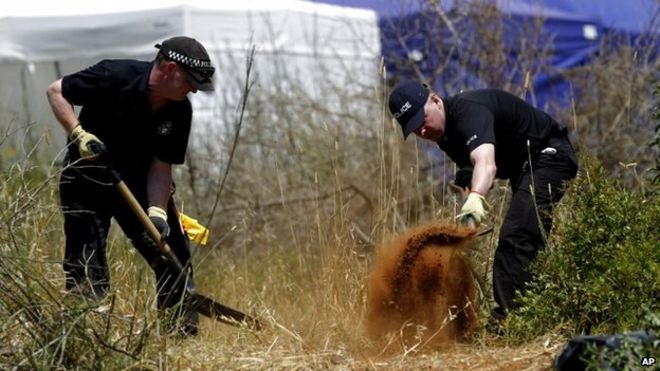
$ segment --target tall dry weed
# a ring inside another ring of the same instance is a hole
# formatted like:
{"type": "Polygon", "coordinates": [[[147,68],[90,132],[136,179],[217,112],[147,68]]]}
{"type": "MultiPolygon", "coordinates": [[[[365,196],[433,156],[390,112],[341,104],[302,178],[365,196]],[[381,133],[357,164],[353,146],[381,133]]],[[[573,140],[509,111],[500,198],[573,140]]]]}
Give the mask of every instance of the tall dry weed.
{"type": "MultiPolygon", "coordinates": [[[[176,173],[177,197],[184,211],[204,222],[212,220],[210,245],[193,247],[197,291],[263,318],[267,328],[258,334],[203,319],[199,338],[180,342],[160,336],[153,301],[154,287],[150,270],[115,229],[109,244],[113,295],[98,305],[72,305],[63,313],[61,259],[64,244],[57,201],[56,176],[46,182],[34,182],[28,173],[8,169],[0,183],[4,208],[0,238],[1,259],[19,264],[0,266],[4,278],[0,301],[2,321],[0,360],[3,366],[118,368],[245,368],[256,369],[325,368],[447,368],[450,355],[410,358],[415,343],[383,364],[373,363],[371,356],[383,347],[367,338],[369,273],[378,266],[376,250],[390,236],[405,232],[420,221],[454,217],[463,199],[447,186],[455,169],[449,161],[436,164],[437,147],[429,152],[422,142],[402,140],[398,126],[391,121],[385,104],[391,77],[374,61],[374,85],[325,84],[320,98],[306,96],[290,82],[296,79],[283,76],[266,89],[257,86],[252,90],[230,168],[216,210],[212,209],[231,156],[233,117],[215,117],[226,124],[224,133],[212,132],[191,148],[186,164],[176,173]],[[42,320],[26,318],[33,307],[40,307],[42,320]]],[[[645,156],[632,129],[646,119],[642,81],[621,82],[635,69],[634,48],[602,59],[598,67],[610,71],[627,93],[603,84],[598,101],[582,97],[565,120],[585,145],[581,150],[610,150],[614,154],[607,164],[616,167],[617,152],[626,163],[645,156]],[[600,127],[609,133],[606,140],[595,139],[592,104],[601,106],[600,127]]],[[[509,67],[498,64],[508,51],[501,47],[501,19],[492,7],[481,12],[441,14],[433,7],[426,18],[447,19],[467,39],[441,44],[424,34],[433,30],[418,30],[428,46],[464,57],[465,68],[480,75],[479,82],[465,80],[455,73],[451,79],[439,79],[447,60],[426,61],[426,66],[416,65],[420,73],[432,66],[435,77],[449,91],[488,85],[522,93],[522,85],[507,73],[509,67]],[[466,34],[467,24],[480,26],[478,32],[466,34]],[[467,55],[487,62],[479,65],[467,55]]],[[[548,367],[548,355],[557,345],[538,342],[533,350],[484,347],[478,336],[454,363],[458,368],[489,367],[498,356],[524,354],[548,367]],[[471,362],[482,353],[488,359],[471,362]]],[[[475,309],[479,317],[489,306],[490,269],[497,237],[496,233],[473,242],[477,248],[462,251],[473,264],[482,300],[475,309]]],[[[551,45],[539,42],[538,23],[529,23],[521,41],[521,56],[512,70],[534,74],[548,67],[543,62],[551,45]]],[[[489,221],[497,231],[509,195],[508,186],[499,181],[489,195],[489,221]]],[[[415,277],[428,265],[447,264],[444,248],[423,249],[412,272],[415,277]]],[[[226,95],[233,99],[245,82],[239,75],[236,86],[227,87],[226,95]]],[[[594,80],[574,78],[576,91],[589,86],[594,80]]],[[[398,249],[391,249],[390,269],[394,269],[398,249]]],[[[1,163],[6,170],[15,160],[4,156],[1,163]]],[[[521,367],[520,360],[499,363],[521,367]]],[[[602,72],[599,82],[605,83],[609,73],[602,72]]],[[[441,315],[435,328],[443,328],[441,315]]],[[[22,169],[35,165],[32,158],[22,169]]],[[[445,314],[445,308],[428,310],[445,314]]],[[[649,69],[658,60],[649,58],[649,69]]],[[[527,96],[533,102],[534,91],[527,96]]]]}

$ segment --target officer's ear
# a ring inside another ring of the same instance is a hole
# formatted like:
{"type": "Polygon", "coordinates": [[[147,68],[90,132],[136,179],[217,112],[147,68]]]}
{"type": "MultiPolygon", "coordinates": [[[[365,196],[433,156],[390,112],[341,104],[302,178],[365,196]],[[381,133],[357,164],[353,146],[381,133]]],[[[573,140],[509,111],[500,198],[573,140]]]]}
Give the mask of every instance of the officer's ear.
{"type": "Polygon", "coordinates": [[[175,71],[178,67],[177,63],[173,61],[167,61],[164,66],[166,72],[171,73],[175,71]]]}
{"type": "Polygon", "coordinates": [[[436,104],[440,103],[440,97],[436,94],[432,92],[429,96],[427,103],[436,104]]]}
{"type": "Polygon", "coordinates": [[[163,60],[156,64],[155,68],[157,69],[159,73],[160,73],[167,76],[172,75],[172,73],[176,70],[177,66],[175,62],[167,60],[163,60]]]}

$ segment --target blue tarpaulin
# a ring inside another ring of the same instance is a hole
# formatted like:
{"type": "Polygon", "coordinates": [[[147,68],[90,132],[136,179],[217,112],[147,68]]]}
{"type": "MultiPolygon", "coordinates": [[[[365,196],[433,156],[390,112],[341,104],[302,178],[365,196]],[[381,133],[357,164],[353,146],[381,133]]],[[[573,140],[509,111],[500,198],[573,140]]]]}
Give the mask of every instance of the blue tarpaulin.
{"type": "MultiPolygon", "coordinates": [[[[592,57],[597,54],[604,40],[610,39],[648,49],[656,49],[660,11],[658,0],[491,0],[503,17],[502,39],[507,47],[506,52],[507,60],[501,62],[512,70],[510,80],[521,84],[525,72],[515,69],[517,59],[521,53],[519,40],[524,36],[528,26],[540,17],[543,21],[539,43],[553,46],[540,62],[548,67],[537,70],[533,77],[531,89],[535,105],[545,107],[551,101],[562,106],[568,103],[572,92],[568,82],[561,77],[561,72],[577,66],[587,65],[592,57]],[[644,44],[644,35],[656,35],[650,38],[652,44],[644,44]]],[[[381,48],[389,76],[430,78],[444,59],[452,55],[451,47],[460,48],[462,43],[479,42],[469,31],[470,24],[460,24],[459,34],[447,24],[453,19],[469,23],[469,17],[455,17],[457,11],[462,14],[470,11],[470,0],[439,1],[435,2],[415,0],[314,0],[320,2],[351,7],[369,8],[378,13],[381,33],[381,48]],[[416,60],[414,67],[402,67],[401,60],[416,60]],[[435,6],[439,6],[446,18],[441,17],[435,6]]],[[[439,74],[440,81],[434,81],[436,89],[443,94],[453,94],[442,82],[443,76],[462,77],[464,86],[473,88],[493,85],[493,81],[481,81],[473,71],[484,66],[477,60],[467,62],[463,59],[444,65],[439,74]]]]}

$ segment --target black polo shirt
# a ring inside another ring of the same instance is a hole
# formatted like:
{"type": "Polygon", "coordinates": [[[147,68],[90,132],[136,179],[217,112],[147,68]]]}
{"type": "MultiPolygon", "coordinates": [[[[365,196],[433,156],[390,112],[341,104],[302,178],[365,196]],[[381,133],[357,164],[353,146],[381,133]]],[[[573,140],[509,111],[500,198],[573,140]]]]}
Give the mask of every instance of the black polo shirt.
{"type": "Polygon", "coordinates": [[[445,134],[438,142],[439,147],[460,167],[471,166],[470,153],[481,144],[492,143],[495,147],[495,160],[497,168],[496,178],[507,179],[518,173],[528,158],[528,139],[530,152],[534,154],[540,150],[547,138],[555,133],[566,130],[546,113],[535,108],[516,96],[504,91],[493,89],[482,89],[465,92],[442,99],[446,114],[445,134]]]}
{"type": "MultiPolygon", "coordinates": [[[[105,144],[111,159],[124,177],[138,178],[144,180],[154,156],[164,162],[174,164],[183,164],[191,126],[192,110],[190,102],[186,99],[182,101],[171,101],[156,112],[152,112],[148,95],[149,89],[148,82],[153,62],[129,60],[103,60],[97,64],[79,72],[62,77],[62,94],[71,104],[83,106],[78,119],[85,130],[94,134],[105,144]]],[[[80,155],[74,150],[69,154],[75,157],[80,155]]]]}

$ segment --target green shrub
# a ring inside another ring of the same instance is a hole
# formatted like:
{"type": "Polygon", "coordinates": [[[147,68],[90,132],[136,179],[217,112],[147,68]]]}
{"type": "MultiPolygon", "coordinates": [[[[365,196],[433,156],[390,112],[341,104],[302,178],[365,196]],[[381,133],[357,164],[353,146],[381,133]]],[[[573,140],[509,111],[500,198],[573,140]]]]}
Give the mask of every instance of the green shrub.
{"type": "Polygon", "coordinates": [[[648,315],[660,313],[660,247],[660,203],[658,197],[645,198],[643,194],[624,189],[617,180],[607,178],[600,164],[590,159],[584,159],[582,173],[571,186],[557,212],[564,217],[556,218],[555,228],[549,248],[541,252],[532,269],[536,277],[520,300],[523,305],[510,316],[506,324],[513,339],[522,340],[545,333],[560,326],[569,333],[578,334],[582,333],[603,334],[649,328],[648,315]]]}
{"type": "MultiPolygon", "coordinates": [[[[660,341],[648,339],[644,340],[626,334],[626,336],[622,336],[617,346],[610,347],[606,346],[599,347],[594,344],[588,344],[584,359],[587,370],[615,370],[628,371],[639,370],[641,365],[642,359],[646,357],[655,357],[656,360],[660,355],[660,341]]],[[[660,318],[656,316],[656,321],[660,318]]]]}

